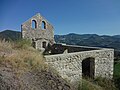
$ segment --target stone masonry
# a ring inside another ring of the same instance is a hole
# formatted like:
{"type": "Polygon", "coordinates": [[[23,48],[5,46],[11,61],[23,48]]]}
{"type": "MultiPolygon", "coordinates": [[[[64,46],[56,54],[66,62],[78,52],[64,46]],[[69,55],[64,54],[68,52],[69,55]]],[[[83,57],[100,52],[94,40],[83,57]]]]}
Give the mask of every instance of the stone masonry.
{"type": "Polygon", "coordinates": [[[94,76],[92,77],[105,77],[111,79],[113,78],[113,66],[114,60],[113,62],[114,58],[114,50],[112,49],[100,49],[102,50],[97,50],[85,51],[77,52],[69,53],[59,54],[51,55],[47,55],[45,56],[46,60],[47,63],[55,68],[63,78],[67,78],[67,79],[70,83],[75,84],[81,80],[79,79],[82,79],[83,70],[82,69],[82,63],[85,59],[90,58],[94,58],[94,76]]]}
{"type": "Polygon", "coordinates": [[[76,84],[83,78],[81,77],[87,76],[91,78],[99,77],[105,77],[111,79],[113,78],[113,74],[114,58],[114,49],[98,48],[94,47],[80,46],[64,45],[60,44],[56,44],[54,40],[53,26],[44,18],[39,14],[37,14],[30,19],[24,23],[22,25],[22,37],[30,39],[34,45],[35,48],[40,50],[45,49],[42,51],[48,51],[48,55],[44,55],[45,59],[45,62],[51,66],[58,71],[58,72],[63,78],[68,80],[71,83],[75,85],[76,84]],[[35,22],[35,28],[32,28],[32,23],[33,19],[35,22]],[[42,21],[44,24],[44,29],[41,28],[42,21]]]}
{"type": "Polygon", "coordinates": [[[22,38],[26,38],[31,40],[33,44],[33,46],[37,49],[41,49],[41,50],[48,46],[48,44],[50,45],[54,44],[55,40],[54,42],[54,34],[53,29],[54,29],[52,25],[42,16],[38,13],[39,14],[37,14],[25,22],[21,25],[22,34],[22,38]],[[43,27],[42,29],[42,25],[43,23],[43,27]],[[33,24],[33,28],[32,26],[33,24]]]}

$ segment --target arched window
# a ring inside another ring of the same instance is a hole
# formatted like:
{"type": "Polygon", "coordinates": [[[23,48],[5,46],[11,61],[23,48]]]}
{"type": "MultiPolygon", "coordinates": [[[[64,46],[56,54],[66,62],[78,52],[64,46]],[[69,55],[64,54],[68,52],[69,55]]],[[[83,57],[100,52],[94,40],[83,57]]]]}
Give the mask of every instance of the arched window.
{"type": "Polygon", "coordinates": [[[45,21],[42,21],[42,23],[41,27],[43,30],[46,29],[46,25],[45,21]]]}
{"type": "Polygon", "coordinates": [[[45,48],[46,48],[46,42],[44,42],[46,41],[42,42],[42,47],[45,48]]]}
{"type": "Polygon", "coordinates": [[[32,20],[32,27],[33,29],[37,28],[37,22],[34,20],[32,20]]]}
{"type": "Polygon", "coordinates": [[[85,77],[94,78],[95,66],[95,59],[91,57],[87,58],[82,61],[82,76],[85,77]]]}

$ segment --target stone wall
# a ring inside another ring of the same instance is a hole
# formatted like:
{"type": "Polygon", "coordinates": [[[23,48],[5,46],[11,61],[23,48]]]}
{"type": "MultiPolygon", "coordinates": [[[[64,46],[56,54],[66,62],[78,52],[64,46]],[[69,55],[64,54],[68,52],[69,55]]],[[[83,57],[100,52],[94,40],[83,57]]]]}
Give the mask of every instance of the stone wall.
{"type": "Polygon", "coordinates": [[[102,48],[94,47],[81,46],[71,45],[66,45],[58,44],[54,44],[53,46],[52,44],[51,54],[58,54],[67,53],[78,52],[85,51],[98,50],[102,48]]]}
{"type": "Polygon", "coordinates": [[[113,78],[113,71],[114,55],[114,50],[112,49],[103,49],[99,50],[86,51],[80,52],[69,53],[61,54],[51,55],[47,55],[45,56],[46,60],[47,65],[48,64],[57,70],[61,76],[65,79],[66,78],[71,83],[75,84],[79,82],[82,77],[82,61],[87,58],[91,57],[95,59],[94,62],[95,62],[94,77],[98,77],[99,76],[109,78],[111,78],[109,79],[113,78]]]}

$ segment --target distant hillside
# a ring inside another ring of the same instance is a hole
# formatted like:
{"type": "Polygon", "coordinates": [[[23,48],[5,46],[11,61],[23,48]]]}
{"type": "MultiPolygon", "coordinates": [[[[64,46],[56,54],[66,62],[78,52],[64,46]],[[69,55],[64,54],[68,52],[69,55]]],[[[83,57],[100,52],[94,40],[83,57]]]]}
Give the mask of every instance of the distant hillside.
{"type": "MultiPolygon", "coordinates": [[[[71,34],[63,35],[55,35],[55,41],[58,43],[63,43],[75,45],[89,46],[104,47],[113,48],[117,50],[120,50],[120,35],[111,36],[105,35],[99,36],[101,35],[93,34],[79,34],[69,33],[71,34]]],[[[12,40],[14,41],[20,39],[21,37],[21,33],[17,31],[8,30],[4,30],[6,31],[0,32],[0,37],[1,39],[12,40]]]]}
{"type": "Polygon", "coordinates": [[[113,48],[119,50],[120,50],[120,35],[111,36],[103,35],[102,36],[95,34],[78,34],[70,33],[72,34],[62,35],[55,35],[55,41],[58,43],[63,43],[75,45],[89,46],[104,47],[113,48]]]}
{"type": "Polygon", "coordinates": [[[14,41],[20,39],[21,37],[21,33],[18,31],[6,30],[1,32],[0,33],[0,39],[10,40],[14,41]]]}

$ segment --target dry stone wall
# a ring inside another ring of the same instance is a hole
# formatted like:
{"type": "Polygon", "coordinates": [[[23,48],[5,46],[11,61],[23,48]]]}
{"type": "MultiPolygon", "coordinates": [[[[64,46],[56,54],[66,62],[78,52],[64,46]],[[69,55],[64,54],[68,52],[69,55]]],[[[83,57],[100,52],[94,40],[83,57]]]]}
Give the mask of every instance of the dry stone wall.
{"type": "Polygon", "coordinates": [[[95,76],[93,77],[100,77],[98,76],[109,78],[111,78],[109,79],[113,78],[113,66],[114,60],[113,62],[114,58],[114,50],[112,49],[102,49],[102,50],[86,51],[81,52],[69,53],[63,54],[51,55],[47,55],[45,56],[46,60],[46,63],[50,65],[51,66],[56,69],[63,78],[67,78],[67,80],[74,84],[75,82],[75,84],[79,82],[82,77],[82,61],[87,58],[91,57],[95,59],[95,69],[94,74],[95,76]]]}

